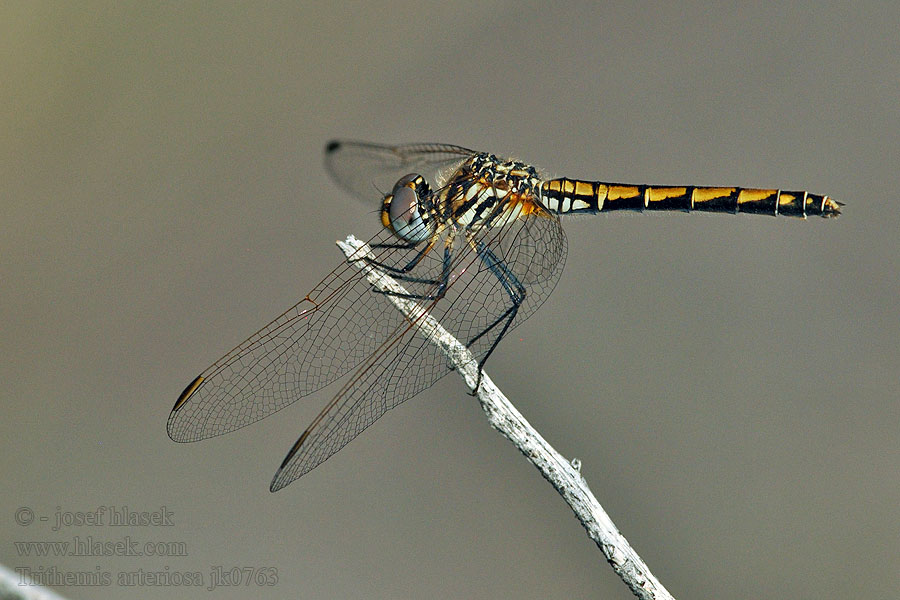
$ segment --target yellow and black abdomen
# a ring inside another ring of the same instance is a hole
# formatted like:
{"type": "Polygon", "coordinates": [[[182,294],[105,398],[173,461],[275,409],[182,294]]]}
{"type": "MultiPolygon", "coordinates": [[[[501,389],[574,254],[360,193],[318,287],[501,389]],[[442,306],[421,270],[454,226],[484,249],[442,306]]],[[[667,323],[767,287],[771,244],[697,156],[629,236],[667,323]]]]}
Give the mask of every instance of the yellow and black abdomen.
{"type": "Polygon", "coordinates": [[[785,191],[774,189],[757,189],[732,187],[668,186],[636,185],[574,180],[566,178],[543,181],[539,189],[542,203],[551,211],[560,214],[608,212],[618,210],[655,211],[691,211],[783,215],[804,218],[808,216],[837,217],[840,213],[840,204],[827,196],[811,194],[804,191],[785,191]]]}

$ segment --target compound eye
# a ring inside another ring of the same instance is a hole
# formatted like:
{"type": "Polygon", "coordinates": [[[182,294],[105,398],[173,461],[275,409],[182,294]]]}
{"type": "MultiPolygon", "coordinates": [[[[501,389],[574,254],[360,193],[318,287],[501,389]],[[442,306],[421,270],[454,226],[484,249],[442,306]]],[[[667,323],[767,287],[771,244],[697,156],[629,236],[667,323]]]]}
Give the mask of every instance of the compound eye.
{"type": "Polygon", "coordinates": [[[385,198],[385,202],[382,211],[382,221],[400,238],[406,241],[415,243],[423,241],[430,237],[431,231],[427,223],[428,218],[420,204],[419,190],[427,191],[424,181],[419,175],[411,174],[400,179],[395,186],[392,194],[385,198]]]}

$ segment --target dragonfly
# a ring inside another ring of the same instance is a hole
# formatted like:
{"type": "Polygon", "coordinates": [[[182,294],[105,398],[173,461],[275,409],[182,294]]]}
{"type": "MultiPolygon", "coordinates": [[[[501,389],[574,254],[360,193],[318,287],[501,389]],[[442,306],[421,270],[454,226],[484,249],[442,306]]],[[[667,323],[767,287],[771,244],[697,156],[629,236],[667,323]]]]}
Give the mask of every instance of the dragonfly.
{"type": "Polygon", "coordinates": [[[182,391],[168,417],[167,434],[177,442],[193,442],[234,431],[271,415],[353,371],[290,449],[271,482],[270,491],[277,491],[321,464],[392,408],[430,387],[453,368],[438,348],[417,331],[413,321],[390,304],[389,294],[401,295],[415,303],[463,343],[478,360],[479,373],[504,336],[543,304],[561,277],[568,247],[560,216],[628,211],[666,211],[837,217],[843,205],[829,197],[801,191],[731,187],[645,185],[546,177],[529,164],[458,146],[443,144],[386,145],[354,141],[331,141],[325,149],[325,166],[339,187],[368,203],[380,198],[381,227],[368,244],[368,254],[352,254],[299,301],[203,371],[182,391]],[[401,283],[403,292],[378,290],[367,279],[362,264],[377,269],[401,283]]]}

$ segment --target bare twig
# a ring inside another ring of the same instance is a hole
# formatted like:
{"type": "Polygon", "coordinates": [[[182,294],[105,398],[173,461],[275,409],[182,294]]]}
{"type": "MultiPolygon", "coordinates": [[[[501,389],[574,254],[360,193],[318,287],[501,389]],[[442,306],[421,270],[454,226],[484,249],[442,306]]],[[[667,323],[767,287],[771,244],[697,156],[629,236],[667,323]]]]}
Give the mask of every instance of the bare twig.
{"type": "MultiPolygon", "coordinates": [[[[648,567],[619,531],[592,493],[579,471],[580,463],[575,459],[570,463],[546,442],[493,383],[487,374],[483,374],[476,394],[491,426],[512,442],[566,500],[589,535],[601,549],[610,565],[637,597],[646,600],[675,599],[650,571],[648,567]]],[[[419,333],[441,348],[470,389],[475,388],[478,372],[477,362],[467,348],[414,301],[395,294],[387,294],[387,298],[414,324],[419,333]]],[[[368,280],[377,289],[404,295],[406,291],[400,284],[367,261],[359,259],[372,257],[371,249],[352,235],[346,241],[337,243],[351,261],[365,271],[368,280]]]]}

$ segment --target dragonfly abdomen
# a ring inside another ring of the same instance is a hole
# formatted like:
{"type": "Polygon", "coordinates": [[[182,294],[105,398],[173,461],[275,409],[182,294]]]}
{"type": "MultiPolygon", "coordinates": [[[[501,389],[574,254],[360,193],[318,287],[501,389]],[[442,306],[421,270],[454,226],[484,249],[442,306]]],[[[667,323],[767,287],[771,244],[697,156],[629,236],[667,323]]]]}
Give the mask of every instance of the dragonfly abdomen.
{"type": "Polygon", "coordinates": [[[560,178],[543,182],[540,187],[541,202],[551,211],[560,214],[608,212],[618,210],[655,211],[691,211],[783,215],[804,218],[808,216],[836,217],[840,212],[840,204],[827,196],[811,194],[804,191],[789,191],[732,187],[682,186],[654,186],[585,181],[560,178]]]}

